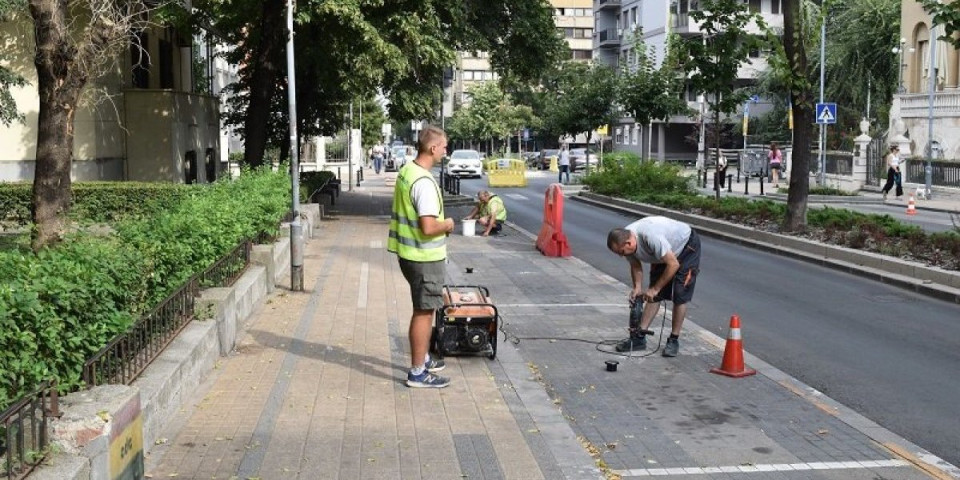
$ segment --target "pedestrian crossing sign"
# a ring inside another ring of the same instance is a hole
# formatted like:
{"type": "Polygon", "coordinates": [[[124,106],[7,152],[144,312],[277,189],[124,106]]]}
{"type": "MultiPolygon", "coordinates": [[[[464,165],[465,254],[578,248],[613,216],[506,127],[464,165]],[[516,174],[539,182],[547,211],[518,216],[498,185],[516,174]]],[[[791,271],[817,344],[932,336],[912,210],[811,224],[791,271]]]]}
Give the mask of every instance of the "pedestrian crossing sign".
{"type": "Polygon", "coordinates": [[[837,118],[836,111],[836,103],[816,103],[816,124],[835,124],[837,118]]]}

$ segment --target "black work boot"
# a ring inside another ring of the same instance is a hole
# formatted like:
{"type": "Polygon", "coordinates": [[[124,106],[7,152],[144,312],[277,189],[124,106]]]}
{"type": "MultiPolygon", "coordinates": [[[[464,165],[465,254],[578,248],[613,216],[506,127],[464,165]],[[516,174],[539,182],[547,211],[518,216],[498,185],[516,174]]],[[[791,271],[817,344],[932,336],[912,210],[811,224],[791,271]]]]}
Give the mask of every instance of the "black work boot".
{"type": "Polygon", "coordinates": [[[667,357],[677,357],[679,350],[679,342],[678,338],[669,337],[667,341],[662,353],[662,356],[667,357]]]}
{"type": "Polygon", "coordinates": [[[645,335],[639,335],[639,336],[631,334],[629,337],[619,342],[615,347],[617,352],[623,352],[640,351],[646,349],[646,340],[645,335]]]}

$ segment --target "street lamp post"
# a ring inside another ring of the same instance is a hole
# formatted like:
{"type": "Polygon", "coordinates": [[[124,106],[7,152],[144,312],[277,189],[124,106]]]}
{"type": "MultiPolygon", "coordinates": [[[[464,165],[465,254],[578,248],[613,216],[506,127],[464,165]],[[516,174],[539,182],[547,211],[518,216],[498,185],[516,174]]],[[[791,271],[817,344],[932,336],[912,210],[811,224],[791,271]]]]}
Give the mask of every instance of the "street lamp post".
{"type": "Polygon", "coordinates": [[[897,93],[901,94],[905,93],[905,89],[902,78],[903,68],[903,52],[906,41],[906,38],[900,38],[899,46],[893,47],[892,52],[893,53],[898,55],[898,86],[897,93]]]}
{"type": "Polygon", "coordinates": [[[929,79],[928,88],[928,127],[927,154],[927,160],[925,168],[925,187],[928,198],[932,198],[932,175],[933,143],[934,123],[933,116],[936,82],[938,73],[936,67],[937,63],[937,27],[935,24],[931,30],[929,39],[930,56],[928,72],[929,79]]]}
{"type": "Polygon", "coordinates": [[[705,158],[705,96],[701,94],[697,96],[697,100],[699,108],[699,119],[700,123],[699,130],[698,152],[697,161],[697,168],[698,172],[706,169],[705,158]]]}

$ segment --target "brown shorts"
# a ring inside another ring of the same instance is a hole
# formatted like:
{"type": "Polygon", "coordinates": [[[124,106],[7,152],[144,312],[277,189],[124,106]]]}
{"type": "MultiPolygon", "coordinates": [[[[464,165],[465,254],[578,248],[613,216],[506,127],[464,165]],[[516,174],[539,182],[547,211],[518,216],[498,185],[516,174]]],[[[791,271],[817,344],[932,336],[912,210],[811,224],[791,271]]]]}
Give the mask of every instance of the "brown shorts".
{"type": "Polygon", "coordinates": [[[443,305],[442,288],[445,283],[446,272],[444,260],[432,262],[415,262],[398,257],[401,271],[410,286],[412,305],[415,310],[434,310],[439,308],[443,305]]]}

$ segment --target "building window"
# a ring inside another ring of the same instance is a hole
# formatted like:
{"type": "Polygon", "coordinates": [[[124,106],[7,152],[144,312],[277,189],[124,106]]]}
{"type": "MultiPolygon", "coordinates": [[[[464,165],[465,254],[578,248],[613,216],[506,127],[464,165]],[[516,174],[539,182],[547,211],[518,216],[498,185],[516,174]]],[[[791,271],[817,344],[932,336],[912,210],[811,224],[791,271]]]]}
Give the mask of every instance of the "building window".
{"type": "Polygon", "coordinates": [[[780,14],[781,3],[780,0],[772,0],[771,5],[771,13],[774,14],[780,14]]]}
{"type": "Polygon", "coordinates": [[[575,60],[588,60],[592,59],[592,50],[572,50],[572,58],[575,60]]]}
{"type": "Polygon", "coordinates": [[[760,13],[762,9],[761,7],[762,3],[762,0],[744,0],[744,3],[748,4],[750,12],[756,13],[760,13]]]}
{"type": "Polygon", "coordinates": [[[634,145],[638,145],[639,141],[640,126],[636,126],[632,131],[632,144],[634,145]]]}
{"type": "Polygon", "coordinates": [[[135,38],[131,40],[130,48],[132,71],[132,87],[145,89],[149,88],[150,72],[150,57],[148,52],[149,44],[149,36],[147,32],[139,32],[135,34],[135,38]]]}
{"type": "Polygon", "coordinates": [[[624,143],[623,134],[623,128],[621,127],[616,127],[615,132],[615,143],[619,144],[623,144],[624,143]]]}
{"type": "Polygon", "coordinates": [[[172,42],[164,39],[159,39],[159,56],[160,78],[160,89],[174,89],[173,55],[173,47],[172,42]]]}

